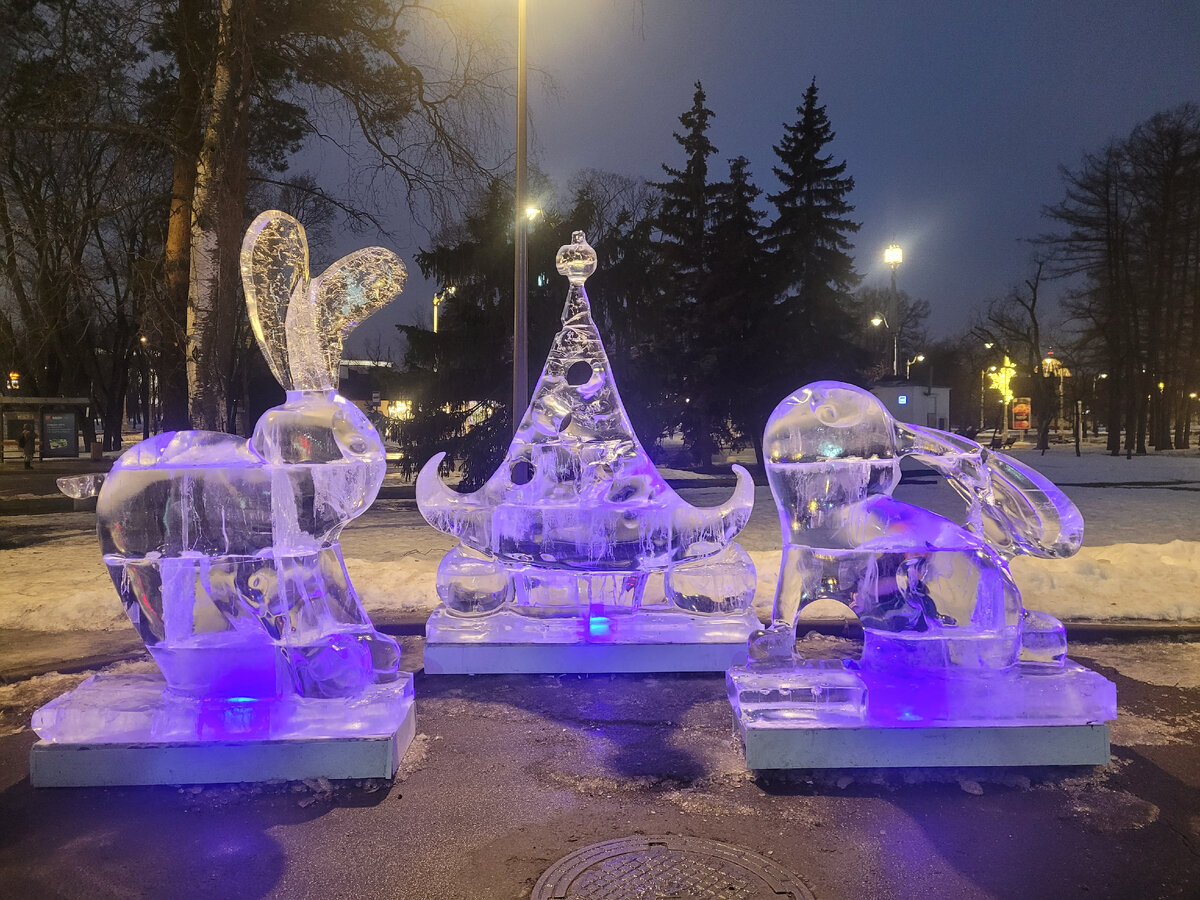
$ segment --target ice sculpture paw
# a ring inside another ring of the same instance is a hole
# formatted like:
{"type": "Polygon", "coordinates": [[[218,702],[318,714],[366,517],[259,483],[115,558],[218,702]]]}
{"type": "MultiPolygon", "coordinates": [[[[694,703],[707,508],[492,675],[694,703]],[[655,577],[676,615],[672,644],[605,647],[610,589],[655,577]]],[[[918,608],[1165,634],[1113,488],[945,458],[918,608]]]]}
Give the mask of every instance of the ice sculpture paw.
{"type": "Polygon", "coordinates": [[[281,212],[267,212],[254,219],[242,247],[241,269],[253,331],[276,377],[288,390],[286,402],[262,415],[250,440],[201,430],[160,434],[131,448],[116,462],[98,494],[97,523],[104,558],[128,614],[161,669],[173,694],[200,698],[353,697],[373,683],[398,677],[399,645],[374,629],[347,576],[339,542],[341,528],[371,505],[387,468],[382,442],[365,414],[334,391],[342,341],[358,321],[401,293],[405,277],[404,264],[389,251],[374,247],[344,257],[315,279],[309,279],[307,243],[300,223],[281,212]]]}
{"type": "MultiPolygon", "coordinates": [[[[773,613],[772,632],[792,634],[800,610],[817,599],[835,599],[855,610],[864,629],[863,667],[898,671],[914,667],[947,671],[1009,668],[1021,661],[1060,667],[1066,658],[1063,625],[1048,614],[1024,610],[1006,560],[1019,552],[1057,558],[1076,552],[1082,540],[1083,520],[1070,500],[1043,476],[1014,459],[947,432],[895,421],[874,395],[848,384],[821,381],[804,387],[780,403],[769,420],[764,438],[767,474],[780,515],[784,550],[773,613]],[[912,457],[944,475],[968,504],[964,526],[892,497],[904,457],[912,457]]],[[[758,635],[750,642],[750,664],[776,665],[779,653],[772,636],[758,635]]]]}

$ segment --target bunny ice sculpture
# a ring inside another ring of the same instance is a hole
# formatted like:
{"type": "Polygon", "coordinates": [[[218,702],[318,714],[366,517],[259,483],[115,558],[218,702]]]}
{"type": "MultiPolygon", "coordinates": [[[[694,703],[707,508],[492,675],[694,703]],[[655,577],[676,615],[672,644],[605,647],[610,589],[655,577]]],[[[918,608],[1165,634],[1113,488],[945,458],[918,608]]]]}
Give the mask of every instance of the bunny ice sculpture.
{"type": "Polygon", "coordinates": [[[857,612],[865,634],[861,669],[886,672],[1007,670],[1019,662],[1061,668],[1067,647],[1062,624],[1048,614],[1024,610],[1006,560],[1019,553],[1065,558],[1079,550],[1084,524],[1074,504],[1043,476],[1015,460],[950,433],[896,421],[874,395],[848,384],[818,381],[782,400],[770,417],[764,438],[767,475],[779,510],[784,552],[770,628],[750,638],[750,666],[791,665],[797,616],[806,605],[821,598],[838,600],[857,612]],[[900,479],[900,460],[908,456],[942,473],[969,505],[964,526],[890,496],[900,479]]]}
{"type": "Polygon", "coordinates": [[[199,698],[353,697],[369,684],[396,679],[400,654],[396,641],[374,630],[347,576],[338,539],[343,526],[367,509],[379,490],[387,466],[381,440],[364,414],[334,391],[343,338],[362,320],[401,293],[407,275],[402,260],[383,248],[368,248],[344,257],[315,279],[309,279],[307,243],[302,225],[282,212],[270,211],[255,218],[241,248],[241,269],[253,331],[275,376],[287,390],[286,403],[263,414],[249,440],[204,430],[164,433],[134,446],[117,461],[98,494],[97,521],[104,558],[127,612],[175,695],[199,698]]]}

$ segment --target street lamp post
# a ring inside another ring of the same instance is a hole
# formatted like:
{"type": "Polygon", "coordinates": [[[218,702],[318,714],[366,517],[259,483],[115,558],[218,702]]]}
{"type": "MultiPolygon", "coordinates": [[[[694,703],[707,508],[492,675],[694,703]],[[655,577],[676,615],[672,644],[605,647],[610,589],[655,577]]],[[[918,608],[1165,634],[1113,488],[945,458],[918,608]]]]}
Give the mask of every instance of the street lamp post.
{"type": "Polygon", "coordinates": [[[143,440],[149,439],[151,433],[150,414],[150,397],[149,376],[150,368],[147,353],[148,338],[144,335],[140,335],[136,349],[139,366],[139,399],[140,411],[143,422],[143,440]]]}
{"type": "Polygon", "coordinates": [[[1188,395],[1187,411],[1185,417],[1184,442],[1184,450],[1190,446],[1190,436],[1192,428],[1192,402],[1197,399],[1197,392],[1190,392],[1188,395]]]}
{"type": "Polygon", "coordinates": [[[526,14],[527,0],[518,0],[517,87],[516,154],[514,221],[515,266],[514,281],[513,380],[513,401],[512,424],[515,433],[528,400],[527,351],[527,257],[526,239],[529,218],[526,213],[527,121],[526,34],[526,14]]]}
{"type": "Polygon", "coordinates": [[[897,244],[893,243],[886,248],[884,252],[884,262],[891,267],[891,289],[894,301],[896,294],[896,269],[903,261],[903,254],[902,249],[897,244]]]}
{"type": "MultiPolygon", "coordinates": [[[[896,270],[903,261],[903,253],[901,248],[897,243],[892,243],[884,250],[884,262],[891,268],[890,291],[890,297],[892,317],[899,319],[899,311],[896,275],[896,270]]],[[[894,352],[893,357],[893,376],[898,375],[898,334],[894,330],[893,335],[894,352]]]]}
{"type": "Polygon", "coordinates": [[[886,317],[882,313],[876,312],[869,322],[876,327],[881,325],[892,334],[893,350],[893,364],[892,369],[894,377],[898,375],[898,334],[891,327],[886,317]]]}
{"type": "Polygon", "coordinates": [[[433,299],[433,333],[438,334],[439,311],[439,307],[448,297],[452,297],[456,292],[456,287],[452,285],[446,288],[442,291],[434,294],[433,299]]]}
{"type": "MultiPolygon", "coordinates": [[[[984,368],[981,372],[980,403],[980,420],[979,429],[981,433],[985,426],[985,386],[988,369],[984,368]]],[[[984,341],[983,345],[985,349],[990,351],[994,346],[994,342],[988,341],[984,341]]],[[[992,367],[993,372],[995,367],[992,367]]]]}
{"type": "Polygon", "coordinates": [[[910,379],[911,373],[911,366],[915,363],[924,361],[925,357],[923,353],[919,353],[906,362],[906,380],[910,379]]]}
{"type": "Polygon", "coordinates": [[[1093,437],[1098,436],[1097,413],[1098,402],[1097,389],[1097,381],[1108,379],[1108,373],[1099,373],[1093,377],[1093,381],[1091,393],[1092,411],[1092,423],[1093,437]]]}

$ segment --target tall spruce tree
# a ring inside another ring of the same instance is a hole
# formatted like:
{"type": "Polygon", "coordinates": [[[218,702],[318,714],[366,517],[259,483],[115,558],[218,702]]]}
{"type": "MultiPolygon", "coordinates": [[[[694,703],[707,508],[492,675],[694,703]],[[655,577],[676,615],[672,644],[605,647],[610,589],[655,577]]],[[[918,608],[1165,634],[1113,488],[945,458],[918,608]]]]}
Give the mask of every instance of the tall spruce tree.
{"type": "Polygon", "coordinates": [[[836,163],[826,147],[835,138],[824,106],[819,104],[815,78],[804,95],[796,123],[786,126],[783,140],[773,148],[781,163],[772,169],[782,185],[780,192],[768,195],[777,215],[767,228],[765,243],[770,254],[773,289],[783,307],[784,317],[775,330],[777,352],[786,351],[793,388],[812,380],[831,377],[852,378],[864,359],[853,341],[855,326],[849,311],[850,293],[860,280],[849,252],[853,246],[848,237],[859,231],[860,224],[848,218],[855,208],[846,200],[855,185],[852,177],[846,176],[846,161],[836,163]]]}
{"type": "MultiPolygon", "coordinates": [[[[441,231],[432,247],[415,255],[423,274],[439,283],[442,298],[436,334],[423,324],[397,326],[408,342],[403,377],[413,404],[412,418],[392,429],[391,437],[401,446],[408,475],[436,451],[447,451],[446,465],[460,467],[465,487],[475,487],[485,482],[499,464],[512,436],[511,386],[513,301],[512,182],[494,178],[462,222],[441,231]]],[[[555,208],[548,208],[528,235],[529,275],[529,384],[535,384],[558,323],[565,290],[554,270],[555,253],[569,230],[555,208]]],[[[531,173],[535,187],[545,185],[538,173],[531,173]]],[[[526,410],[515,410],[518,421],[526,410]]]]}
{"type": "Polygon", "coordinates": [[[751,444],[761,458],[761,442],[767,416],[781,395],[777,385],[784,361],[775,357],[772,337],[777,311],[768,287],[768,266],[762,239],[764,213],[754,206],[761,192],[751,181],[748,159],[739,157],[729,160],[729,179],[715,187],[711,215],[711,241],[719,250],[719,263],[715,265],[708,281],[704,337],[708,352],[703,369],[724,416],[735,428],[734,441],[740,445],[751,444]]]}
{"type": "MultiPolygon", "coordinates": [[[[643,445],[656,458],[661,451],[661,439],[669,425],[674,425],[662,358],[657,351],[657,336],[669,328],[652,278],[656,257],[653,229],[659,199],[657,191],[644,181],[610,172],[586,170],[573,178],[571,209],[567,219],[572,228],[584,229],[600,260],[587,285],[593,315],[602,336],[626,410],[643,445]]],[[[565,290],[565,282],[559,280],[559,288],[565,290]]]]}
{"type": "Polygon", "coordinates": [[[679,423],[689,455],[703,467],[709,466],[725,417],[721,415],[720,405],[710,389],[712,382],[707,359],[711,352],[707,339],[709,309],[705,300],[714,264],[710,225],[714,186],[709,182],[708,157],[717,152],[706,134],[714,114],[707,106],[702,84],[697,80],[691,108],[679,117],[685,131],[673,133],[684,152],[685,160],[681,170],[663,164],[668,180],[655,184],[662,194],[656,225],[658,236],[658,266],[653,278],[660,292],[664,326],[652,339],[663,367],[668,406],[674,406],[673,419],[679,423]]]}

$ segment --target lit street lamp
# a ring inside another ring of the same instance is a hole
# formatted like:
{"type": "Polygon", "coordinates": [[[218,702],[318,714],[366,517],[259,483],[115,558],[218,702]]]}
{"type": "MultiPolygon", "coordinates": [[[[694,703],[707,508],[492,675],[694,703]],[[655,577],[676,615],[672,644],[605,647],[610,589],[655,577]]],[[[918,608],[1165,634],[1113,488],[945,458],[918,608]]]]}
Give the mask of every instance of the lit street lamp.
{"type": "Polygon", "coordinates": [[[893,362],[892,371],[894,376],[898,375],[898,335],[891,327],[886,318],[882,313],[876,312],[870,320],[871,325],[877,327],[882,326],[891,332],[893,344],[893,362]]]}
{"type": "Polygon", "coordinates": [[[999,391],[1001,406],[1001,420],[1003,431],[1003,438],[998,431],[994,439],[1002,445],[1003,440],[1007,438],[1009,427],[1009,405],[1013,399],[1011,388],[1013,378],[1016,376],[1016,368],[1006,352],[1001,366],[990,366],[988,370],[991,380],[991,386],[999,391]]]}
{"type": "Polygon", "coordinates": [[[439,307],[448,297],[452,297],[456,292],[456,287],[452,285],[447,287],[441,292],[435,293],[433,297],[433,333],[438,333],[438,319],[439,307]]]}
{"type": "MultiPolygon", "coordinates": [[[[1192,427],[1192,402],[1197,399],[1197,392],[1189,392],[1188,397],[1187,411],[1185,418],[1185,438],[1190,439],[1192,427]]],[[[1185,440],[1184,448],[1188,447],[1190,440],[1185,440]]]]}
{"type": "Polygon", "coordinates": [[[512,424],[515,433],[528,400],[527,351],[527,226],[530,219],[526,205],[527,149],[527,105],[526,14],[527,0],[518,0],[517,87],[516,154],[514,221],[515,264],[514,269],[513,384],[513,401],[512,424]]]}
{"type": "Polygon", "coordinates": [[[884,252],[884,262],[891,267],[892,273],[892,286],[893,294],[895,291],[895,273],[896,269],[903,261],[903,252],[899,245],[893,243],[886,248],[884,252]]]}
{"type": "Polygon", "coordinates": [[[925,357],[923,353],[919,353],[906,362],[906,380],[910,379],[911,367],[914,363],[925,361],[925,357]]]}

